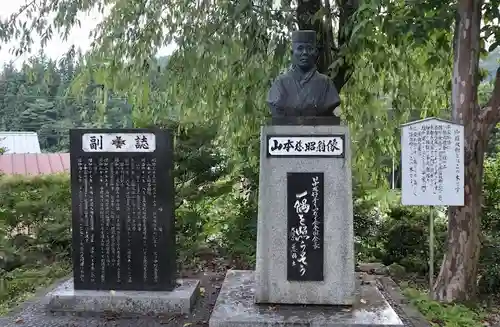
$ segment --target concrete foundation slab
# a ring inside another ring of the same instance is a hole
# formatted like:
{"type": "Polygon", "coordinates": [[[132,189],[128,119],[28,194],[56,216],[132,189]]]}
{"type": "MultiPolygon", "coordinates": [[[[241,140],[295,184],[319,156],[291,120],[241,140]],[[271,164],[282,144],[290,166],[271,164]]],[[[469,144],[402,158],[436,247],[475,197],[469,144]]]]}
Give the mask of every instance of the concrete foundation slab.
{"type": "Polygon", "coordinates": [[[178,285],[172,292],[128,291],[86,291],[74,290],[73,283],[73,279],[69,279],[47,294],[45,307],[49,312],[74,313],[114,313],[126,316],[130,315],[135,316],[158,314],[184,314],[189,312],[199,293],[199,281],[190,279],[178,280],[178,285]]]}
{"type": "Polygon", "coordinates": [[[361,283],[354,306],[328,306],[306,305],[260,305],[254,303],[255,289],[255,271],[230,270],[227,274],[209,322],[209,327],[267,327],[276,326],[285,327],[289,326],[298,327],[304,326],[311,327],[400,327],[405,325],[397,314],[374,284],[370,283],[361,283]]]}

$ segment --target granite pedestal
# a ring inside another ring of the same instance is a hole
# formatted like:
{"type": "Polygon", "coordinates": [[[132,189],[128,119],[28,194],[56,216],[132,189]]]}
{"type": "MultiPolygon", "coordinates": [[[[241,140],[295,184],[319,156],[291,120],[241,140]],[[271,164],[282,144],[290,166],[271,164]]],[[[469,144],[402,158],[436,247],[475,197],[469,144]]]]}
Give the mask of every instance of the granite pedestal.
{"type": "Polygon", "coordinates": [[[178,280],[176,288],[172,291],[104,291],[74,290],[73,278],[60,285],[55,289],[46,295],[46,309],[51,312],[87,314],[114,313],[125,316],[142,316],[164,314],[184,314],[189,313],[199,293],[199,281],[190,279],[178,280]]]}
{"type": "Polygon", "coordinates": [[[354,303],[355,281],[352,195],[351,156],[348,126],[315,126],[291,125],[289,126],[264,126],[261,130],[260,170],[256,270],[254,292],[256,303],[307,304],[336,305],[349,305],[354,303]],[[322,280],[292,281],[287,279],[287,271],[290,267],[289,247],[290,228],[287,224],[288,211],[295,209],[289,207],[288,195],[295,198],[295,194],[288,194],[289,173],[321,173],[324,188],[322,198],[324,213],[322,219],[323,238],[321,265],[308,266],[308,270],[321,269],[322,280]],[[336,152],[305,151],[301,148],[286,148],[287,141],[282,149],[274,154],[270,153],[274,139],[294,140],[296,146],[300,142],[301,146],[316,142],[316,149],[329,140],[339,141],[336,152]],[[286,149],[294,151],[292,156],[286,149]]]}
{"type": "Polygon", "coordinates": [[[254,298],[256,290],[255,272],[251,271],[244,271],[230,270],[227,274],[209,322],[209,327],[269,327],[273,326],[288,327],[399,327],[406,326],[398,315],[375,285],[369,282],[359,283],[355,304],[351,306],[275,305],[255,304],[254,298]]]}

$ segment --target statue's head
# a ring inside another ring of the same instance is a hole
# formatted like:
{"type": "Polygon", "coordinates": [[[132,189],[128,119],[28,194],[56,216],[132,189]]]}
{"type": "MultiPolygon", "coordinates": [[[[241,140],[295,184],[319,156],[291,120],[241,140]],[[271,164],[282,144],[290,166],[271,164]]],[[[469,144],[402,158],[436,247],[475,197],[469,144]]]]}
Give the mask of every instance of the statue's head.
{"type": "Polygon", "coordinates": [[[302,69],[306,71],[312,69],[316,64],[318,54],[318,50],[316,44],[316,32],[312,30],[300,30],[292,32],[292,63],[302,69]]]}

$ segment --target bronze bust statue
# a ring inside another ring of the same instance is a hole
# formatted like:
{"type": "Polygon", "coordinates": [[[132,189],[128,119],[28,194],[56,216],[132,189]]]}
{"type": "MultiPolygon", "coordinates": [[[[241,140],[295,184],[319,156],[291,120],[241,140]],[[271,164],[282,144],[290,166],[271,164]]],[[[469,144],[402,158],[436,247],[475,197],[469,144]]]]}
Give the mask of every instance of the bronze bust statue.
{"type": "Polygon", "coordinates": [[[316,71],[316,63],[318,55],[318,50],[316,46],[316,35],[315,31],[309,30],[300,30],[292,32],[292,65],[289,71],[277,77],[269,90],[267,102],[269,106],[273,119],[277,118],[294,117],[333,117],[333,110],[340,105],[340,97],[331,79],[327,76],[316,71]]]}

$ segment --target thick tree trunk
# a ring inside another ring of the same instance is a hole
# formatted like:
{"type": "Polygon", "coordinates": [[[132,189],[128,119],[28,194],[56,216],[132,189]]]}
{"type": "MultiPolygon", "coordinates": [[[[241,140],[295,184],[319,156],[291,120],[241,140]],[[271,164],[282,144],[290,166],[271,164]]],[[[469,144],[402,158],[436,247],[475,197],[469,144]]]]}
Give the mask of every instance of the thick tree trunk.
{"type": "MultiPolygon", "coordinates": [[[[338,54],[343,45],[347,45],[352,35],[353,18],[360,5],[358,0],[336,0],[339,11],[339,27],[337,35],[338,43],[337,41],[336,53],[338,54]]],[[[339,91],[347,82],[353,73],[354,66],[350,58],[344,58],[343,63],[338,69],[334,78],[334,84],[339,91]]]]}
{"type": "Polygon", "coordinates": [[[322,19],[315,19],[316,14],[323,6],[321,0],[299,0],[296,11],[298,26],[300,30],[315,30],[317,34],[319,53],[317,65],[318,72],[327,73],[328,68],[331,63],[330,55],[331,51],[330,50],[331,44],[328,43],[328,34],[333,32],[332,31],[328,31],[322,19]]]}
{"type": "Polygon", "coordinates": [[[447,302],[472,300],[476,296],[477,274],[477,267],[480,250],[480,224],[482,179],[485,142],[480,141],[481,131],[476,129],[472,138],[466,137],[466,150],[465,157],[470,159],[466,162],[464,183],[465,201],[465,207],[450,207],[448,218],[448,244],[439,275],[433,288],[433,297],[437,300],[447,302]]]}
{"type": "MultiPolygon", "coordinates": [[[[308,29],[315,30],[318,34],[318,40],[319,54],[317,66],[319,72],[329,75],[332,73],[329,68],[335,59],[334,56],[340,48],[347,44],[350,36],[351,25],[348,23],[352,18],[359,6],[358,0],[337,0],[335,1],[339,14],[339,28],[337,38],[337,42],[334,41],[331,13],[332,9],[331,3],[334,0],[324,0],[326,5],[323,5],[321,0],[298,0],[296,12],[298,26],[300,30],[308,29]],[[320,9],[326,10],[326,19],[315,19],[315,16],[320,9]]],[[[344,58],[343,63],[337,71],[333,80],[338,92],[346,84],[352,73],[352,63],[344,58]]]]}
{"type": "Polygon", "coordinates": [[[481,117],[481,112],[477,100],[479,47],[481,16],[481,0],[459,0],[454,44],[455,52],[452,93],[453,121],[464,125],[465,137],[465,156],[464,160],[465,168],[464,184],[465,202],[463,207],[450,207],[449,212],[447,253],[446,251],[439,274],[434,286],[432,294],[435,299],[446,302],[470,300],[476,296],[477,270],[480,248],[480,221],[483,166],[484,153],[487,143],[489,129],[487,124],[481,117]]]}

